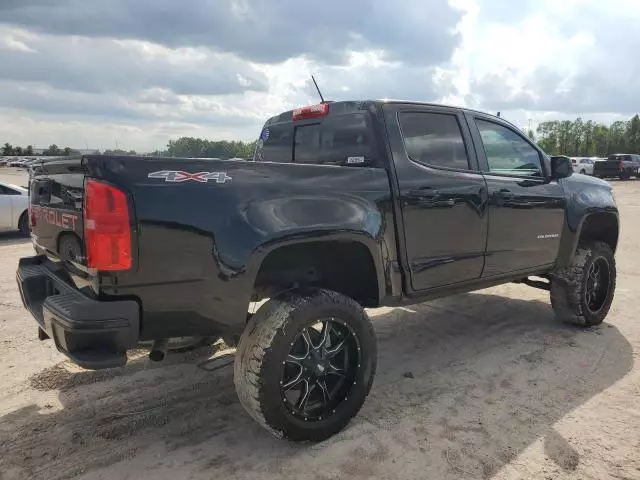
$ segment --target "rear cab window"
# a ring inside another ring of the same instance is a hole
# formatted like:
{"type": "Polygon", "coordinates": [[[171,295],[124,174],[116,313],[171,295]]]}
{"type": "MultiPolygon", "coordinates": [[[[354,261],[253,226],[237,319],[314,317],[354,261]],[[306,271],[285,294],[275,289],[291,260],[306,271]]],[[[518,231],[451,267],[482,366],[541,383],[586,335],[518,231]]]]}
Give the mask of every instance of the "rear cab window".
{"type": "Polygon", "coordinates": [[[381,166],[375,143],[373,138],[370,112],[348,105],[331,103],[329,107],[329,113],[323,116],[294,121],[290,111],[286,120],[280,121],[285,114],[270,121],[264,127],[258,140],[254,160],[283,163],[377,167],[381,166]]]}

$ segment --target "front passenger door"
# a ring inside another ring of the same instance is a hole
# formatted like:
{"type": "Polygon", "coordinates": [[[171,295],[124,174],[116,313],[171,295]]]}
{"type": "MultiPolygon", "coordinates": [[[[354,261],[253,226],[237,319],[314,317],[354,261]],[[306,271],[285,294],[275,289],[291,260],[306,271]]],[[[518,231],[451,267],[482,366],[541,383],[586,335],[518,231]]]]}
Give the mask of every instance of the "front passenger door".
{"type": "Polygon", "coordinates": [[[483,277],[487,277],[534,269],[555,263],[564,221],[564,211],[565,201],[561,185],[555,180],[550,180],[550,168],[543,154],[535,145],[513,126],[496,118],[477,114],[467,114],[467,119],[471,128],[478,159],[486,180],[489,196],[487,249],[483,277]]]}

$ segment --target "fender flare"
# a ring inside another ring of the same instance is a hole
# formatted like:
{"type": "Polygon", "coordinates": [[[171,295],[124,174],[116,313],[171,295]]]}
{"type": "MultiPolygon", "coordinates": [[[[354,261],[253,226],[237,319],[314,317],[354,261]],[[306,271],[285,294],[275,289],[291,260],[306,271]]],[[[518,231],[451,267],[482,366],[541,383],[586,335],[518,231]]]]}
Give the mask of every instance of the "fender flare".
{"type": "Polygon", "coordinates": [[[255,283],[258,273],[264,261],[271,252],[283,247],[308,243],[339,242],[349,242],[358,243],[364,246],[371,256],[376,273],[376,281],[378,288],[378,297],[379,303],[386,296],[387,276],[382,256],[382,249],[379,242],[365,232],[360,232],[330,231],[307,235],[303,237],[299,234],[290,237],[278,238],[262,245],[255,249],[250,258],[247,270],[247,277],[251,284],[251,290],[255,283]]]}
{"type": "Polygon", "coordinates": [[[579,222],[575,231],[569,226],[568,222],[565,223],[558,255],[556,262],[556,268],[566,268],[572,264],[584,227],[589,218],[604,214],[615,219],[617,228],[616,237],[616,245],[612,246],[612,250],[615,252],[619,238],[619,216],[616,209],[599,208],[590,210],[581,217],[579,222]]]}

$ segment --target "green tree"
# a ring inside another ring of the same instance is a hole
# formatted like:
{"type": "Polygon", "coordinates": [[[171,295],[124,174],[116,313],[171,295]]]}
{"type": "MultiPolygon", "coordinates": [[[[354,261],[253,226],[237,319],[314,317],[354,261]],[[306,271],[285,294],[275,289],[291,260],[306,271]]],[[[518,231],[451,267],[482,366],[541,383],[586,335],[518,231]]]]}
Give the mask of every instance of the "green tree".
{"type": "Polygon", "coordinates": [[[569,137],[567,151],[564,153],[568,155],[575,156],[584,155],[583,151],[584,150],[585,125],[583,121],[579,116],[574,122],[570,122],[569,133],[569,137]]]}
{"type": "Polygon", "coordinates": [[[4,156],[8,156],[13,155],[13,148],[11,144],[7,143],[6,142],[2,148],[2,155],[4,156]]]}
{"type": "Polygon", "coordinates": [[[594,155],[602,157],[608,155],[609,137],[609,129],[605,125],[599,124],[593,128],[593,133],[594,155]]]}
{"type": "Polygon", "coordinates": [[[116,149],[112,150],[109,149],[104,151],[104,155],[121,156],[134,156],[138,154],[133,150],[128,151],[120,149],[116,149]]]}
{"type": "Polygon", "coordinates": [[[48,149],[46,149],[43,153],[43,155],[48,156],[59,156],[63,153],[62,152],[56,144],[51,144],[48,149]]]}
{"type": "Polygon", "coordinates": [[[15,146],[13,150],[13,155],[20,156],[24,155],[23,149],[19,146],[15,146]]]}
{"type": "Polygon", "coordinates": [[[627,132],[626,131],[627,144],[631,152],[636,153],[640,153],[640,117],[637,113],[628,123],[627,132]]]}
{"type": "Polygon", "coordinates": [[[29,156],[35,155],[34,154],[33,149],[33,146],[32,145],[28,145],[24,150],[24,155],[29,156]]]}
{"type": "Polygon", "coordinates": [[[620,153],[625,153],[627,146],[627,141],[626,136],[628,128],[627,127],[627,122],[621,121],[615,121],[609,129],[609,154],[620,153]]]}
{"type": "Polygon", "coordinates": [[[240,158],[249,158],[253,156],[253,152],[255,148],[255,142],[251,143],[247,143],[240,141],[213,141],[189,137],[182,137],[176,140],[170,140],[168,144],[166,152],[154,152],[154,156],[190,157],[199,158],[219,158],[226,159],[239,157],[240,158]]]}
{"type": "Polygon", "coordinates": [[[590,157],[595,155],[594,135],[595,121],[589,120],[584,123],[583,144],[582,151],[582,155],[588,156],[590,157]]]}

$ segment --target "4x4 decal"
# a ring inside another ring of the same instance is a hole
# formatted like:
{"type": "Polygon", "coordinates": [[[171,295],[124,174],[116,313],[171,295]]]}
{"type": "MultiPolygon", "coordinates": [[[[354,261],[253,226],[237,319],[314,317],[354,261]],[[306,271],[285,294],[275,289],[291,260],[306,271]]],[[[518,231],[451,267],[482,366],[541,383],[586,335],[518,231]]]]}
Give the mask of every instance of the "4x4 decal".
{"type": "Polygon", "coordinates": [[[148,178],[161,178],[165,180],[165,182],[178,183],[189,181],[194,181],[202,183],[206,183],[210,180],[215,180],[216,183],[224,183],[233,179],[225,172],[204,172],[192,173],[181,171],[176,171],[165,170],[154,172],[148,174],[148,178]]]}

